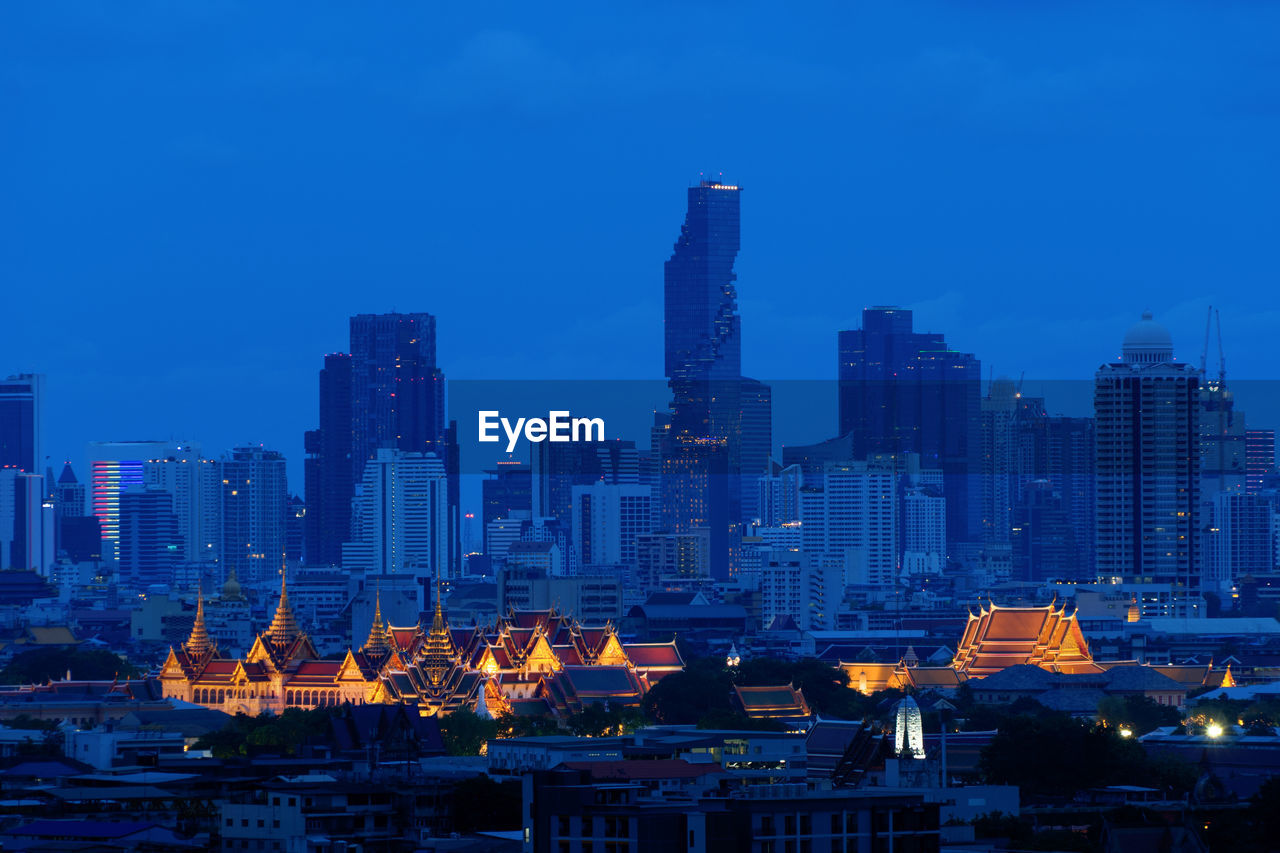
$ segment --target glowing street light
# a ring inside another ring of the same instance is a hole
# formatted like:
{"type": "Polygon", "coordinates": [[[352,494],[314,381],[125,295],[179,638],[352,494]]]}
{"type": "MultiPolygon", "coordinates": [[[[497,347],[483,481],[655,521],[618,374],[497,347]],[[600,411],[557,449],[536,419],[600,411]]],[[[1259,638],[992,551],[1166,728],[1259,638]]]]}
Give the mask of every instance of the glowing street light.
{"type": "Polygon", "coordinates": [[[1119,733],[1122,738],[1128,738],[1132,737],[1133,733],[1131,729],[1127,727],[1122,727],[1119,729],[1119,733]]]}
{"type": "Polygon", "coordinates": [[[1210,738],[1216,738],[1221,737],[1224,731],[1222,726],[1217,723],[1212,723],[1207,726],[1206,733],[1210,738]]]}

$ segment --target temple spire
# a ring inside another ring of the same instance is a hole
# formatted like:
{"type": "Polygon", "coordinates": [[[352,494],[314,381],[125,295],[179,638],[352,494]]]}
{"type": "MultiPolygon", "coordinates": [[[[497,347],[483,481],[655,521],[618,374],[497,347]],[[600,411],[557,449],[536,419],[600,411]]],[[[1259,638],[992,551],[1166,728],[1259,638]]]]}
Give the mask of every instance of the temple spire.
{"type": "Polygon", "coordinates": [[[362,651],[368,654],[381,654],[386,652],[389,647],[387,636],[387,628],[383,621],[380,606],[380,584],[375,595],[375,611],[369,635],[362,651]]]}
{"type": "Polygon", "coordinates": [[[284,570],[281,570],[281,592],[279,602],[272,621],[267,632],[270,639],[277,648],[283,649],[291,644],[301,633],[299,626],[288,602],[287,593],[286,576],[284,570]]]}
{"type": "Polygon", "coordinates": [[[203,603],[203,593],[201,589],[198,595],[197,609],[192,631],[185,645],[185,649],[190,656],[197,657],[202,656],[212,649],[212,642],[208,633],[205,619],[203,603]]]}

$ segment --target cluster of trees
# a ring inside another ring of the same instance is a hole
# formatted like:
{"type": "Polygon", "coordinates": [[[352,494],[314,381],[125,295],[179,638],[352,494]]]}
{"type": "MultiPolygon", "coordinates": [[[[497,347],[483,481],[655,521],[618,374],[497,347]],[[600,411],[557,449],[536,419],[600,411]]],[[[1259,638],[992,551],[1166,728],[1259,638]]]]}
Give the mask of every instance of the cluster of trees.
{"type": "Polygon", "coordinates": [[[997,734],[982,755],[980,765],[984,779],[989,783],[1016,785],[1027,794],[1046,797],[1070,797],[1081,790],[1110,785],[1134,785],[1155,788],[1178,796],[1195,786],[1199,774],[1195,766],[1179,759],[1161,755],[1149,755],[1135,738],[1122,736],[1116,728],[1076,719],[1060,712],[1041,710],[1037,712],[1010,714],[1001,724],[997,734]]]}
{"type": "Polygon", "coordinates": [[[0,684],[40,684],[63,679],[69,671],[73,678],[80,680],[105,680],[133,678],[139,674],[138,670],[121,657],[107,650],[58,647],[40,647],[18,654],[0,670],[0,684]]]}
{"type": "Polygon", "coordinates": [[[331,717],[342,712],[342,707],[309,709],[289,708],[277,716],[265,712],[255,717],[238,713],[223,729],[205,734],[196,743],[196,749],[209,749],[214,757],[225,759],[250,756],[257,752],[267,752],[283,755],[295,755],[303,745],[312,740],[327,737],[331,731],[331,717]]]}
{"type": "Polygon", "coordinates": [[[888,700],[895,700],[905,695],[899,691],[883,691],[866,696],[850,688],[848,676],[844,671],[814,658],[786,661],[767,658],[748,659],[737,667],[728,667],[723,658],[703,657],[689,661],[683,671],[666,676],[646,695],[644,707],[646,715],[660,723],[682,725],[698,725],[705,728],[777,728],[776,724],[747,718],[734,708],[731,699],[735,685],[749,686],[791,684],[800,689],[812,709],[823,716],[849,720],[861,720],[872,716],[888,700]]]}
{"type": "Polygon", "coordinates": [[[638,709],[626,707],[607,707],[600,703],[593,703],[581,712],[568,716],[563,728],[551,716],[518,716],[505,714],[496,719],[482,718],[469,709],[461,709],[440,718],[441,733],[446,749],[450,755],[479,755],[487,741],[499,738],[537,736],[568,733],[579,736],[598,737],[628,734],[645,725],[648,721],[638,709]]]}

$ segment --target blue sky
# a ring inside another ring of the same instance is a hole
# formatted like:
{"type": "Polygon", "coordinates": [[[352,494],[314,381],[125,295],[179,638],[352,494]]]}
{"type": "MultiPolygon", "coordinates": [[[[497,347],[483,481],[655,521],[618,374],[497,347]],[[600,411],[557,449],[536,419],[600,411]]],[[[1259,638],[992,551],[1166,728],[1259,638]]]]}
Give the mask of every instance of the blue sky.
{"type": "Polygon", "coordinates": [[[660,377],[662,273],[683,214],[684,188],[705,170],[745,186],[739,280],[746,371],[765,379],[833,377],[836,329],[856,325],[862,306],[899,303],[1002,374],[1088,379],[1144,308],[1171,327],[1181,357],[1198,360],[1206,305],[1219,305],[1233,377],[1268,378],[1280,312],[1276,250],[1280,113],[1280,6],[1260,3],[910,2],[808,4],[800,8],[759,3],[491,4],[181,3],[32,3],[0,9],[0,286],[5,319],[0,370],[48,373],[47,445],[52,456],[81,459],[84,441],[157,436],[202,441],[208,451],[259,440],[300,461],[302,431],[313,426],[321,355],[346,348],[346,317],[357,312],[429,310],[440,318],[440,361],[450,379],[660,377]]]}

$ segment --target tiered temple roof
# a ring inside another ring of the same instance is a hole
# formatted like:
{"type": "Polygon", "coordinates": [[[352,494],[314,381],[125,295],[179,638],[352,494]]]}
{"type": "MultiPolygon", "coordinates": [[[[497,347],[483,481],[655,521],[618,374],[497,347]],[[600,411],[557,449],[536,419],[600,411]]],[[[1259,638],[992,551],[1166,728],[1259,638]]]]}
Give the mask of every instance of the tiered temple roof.
{"type": "Polygon", "coordinates": [[[1068,616],[1063,607],[999,607],[993,603],[988,607],[983,607],[978,615],[970,614],[963,636],[950,667],[972,678],[979,678],[1018,664],[1032,664],[1052,671],[1069,672],[1097,672],[1100,668],[1094,663],[1074,612],[1068,616]]]}

